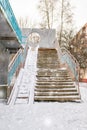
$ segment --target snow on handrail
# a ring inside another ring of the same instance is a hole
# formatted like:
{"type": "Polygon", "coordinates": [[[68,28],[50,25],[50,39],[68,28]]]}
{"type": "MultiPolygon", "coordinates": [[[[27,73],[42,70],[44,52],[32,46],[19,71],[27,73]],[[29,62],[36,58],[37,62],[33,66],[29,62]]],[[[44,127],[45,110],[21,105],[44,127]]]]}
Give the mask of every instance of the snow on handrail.
{"type": "Polygon", "coordinates": [[[28,49],[28,48],[27,44],[24,49],[25,50],[21,49],[19,50],[14,57],[10,63],[8,69],[8,84],[10,87],[10,84],[14,75],[19,67],[21,66],[19,65],[24,65],[25,62],[28,49]]]}
{"type": "Polygon", "coordinates": [[[21,63],[21,60],[22,54],[21,50],[19,50],[16,55],[15,55],[13,59],[9,65],[8,70],[8,85],[10,86],[11,81],[17,69],[21,63]]]}

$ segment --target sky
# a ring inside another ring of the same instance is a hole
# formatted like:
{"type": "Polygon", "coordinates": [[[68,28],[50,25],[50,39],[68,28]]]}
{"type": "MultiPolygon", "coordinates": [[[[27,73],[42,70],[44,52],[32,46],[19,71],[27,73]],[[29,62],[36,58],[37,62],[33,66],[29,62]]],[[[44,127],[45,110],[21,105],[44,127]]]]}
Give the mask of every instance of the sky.
{"type": "MultiPolygon", "coordinates": [[[[37,11],[38,0],[9,0],[15,15],[17,19],[21,17],[28,17],[28,19],[32,22],[36,22],[37,24],[40,20],[40,16],[38,10],[37,11]]],[[[84,26],[85,23],[87,23],[87,13],[86,15],[87,11],[87,0],[71,0],[72,6],[74,7],[73,10],[74,14],[74,18],[75,24],[77,28],[77,30],[80,30],[81,27],[84,26]]]]}

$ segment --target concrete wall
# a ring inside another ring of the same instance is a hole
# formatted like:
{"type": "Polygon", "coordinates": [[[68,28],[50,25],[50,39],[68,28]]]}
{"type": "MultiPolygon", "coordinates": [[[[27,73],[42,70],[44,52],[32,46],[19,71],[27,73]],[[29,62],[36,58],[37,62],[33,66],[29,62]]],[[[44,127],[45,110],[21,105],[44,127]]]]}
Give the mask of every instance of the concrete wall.
{"type": "Polygon", "coordinates": [[[8,71],[9,57],[9,53],[7,52],[6,51],[4,47],[3,48],[2,44],[0,44],[0,85],[5,84],[7,84],[7,81],[8,77],[7,79],[8,75],[8,71]]]}
{"type": "Polygon", "coordinates": [[[55,36],[56,32],[55,29],[33,29],[26,28],[22,29],[22,31],[23,35],[27,37],[27,41],[29,44],[29,45],[34,47],[38,45],[40,46],[38,47],[45,48],[54,48],[54,44],[55,36]],[[30,42],[28,38],[30,37],[28,36],[32,33],[38,33],[40,36],[40,42],[38,44],[34,44],[30,42]]]}
{"type": "Polygon", "coordinates": [[[0,44],[0,99],[6,99],[7,97],[7,85],[8,81],[7,83],[8,77],[8,71],[9,57],[9,53],[7,52],[5,52],[5,48],[0,44]]]}
{"type": "Polygon", "coordinates": [[[7,80],[8,72],[8,61],[9,63],[8,53],[3,53],[1,54],[0,55],[0,84],[7,84],[7,80]]]}

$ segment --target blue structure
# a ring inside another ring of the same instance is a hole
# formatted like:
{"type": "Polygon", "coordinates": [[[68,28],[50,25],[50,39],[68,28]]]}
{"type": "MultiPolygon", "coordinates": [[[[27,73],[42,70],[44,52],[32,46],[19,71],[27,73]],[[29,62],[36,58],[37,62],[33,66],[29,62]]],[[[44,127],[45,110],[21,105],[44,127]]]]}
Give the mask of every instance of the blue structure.
{"type": "Polygon", "coordinates": [[[19,27],[15,17],[12,9],[10,5],[9,0],[0,0],[0,7],[3,12],[5,17],[6,17],[6,19],[13,30],[14,31],[19,42],[20,43],[22,43],[22,33],[19,27]]]}
{"type": "MultiPolygon", "coordinates": [[[[13,87],[11,83],[14,76],[14,75],[17,76],[20,69],[20,68],[24,66],[25,61],[27,53],[28,47],[24,40],[26,40],[25,36],[22,36],[22,32],[18,25],[17,21],[14,14],[9,2],[9,0],[0,0],[0,28],[1,26],[0,31],[0,48],[2,45],[4,49],[4,51],[5,49],[4,54],[6,53],[6,54],[3,58],[3,64],[4,64],[6,60],[5,61],[7,54],[9,58],[8,60],[9,62],[10,57],[13,57],[10,61],[8,65],[8,69],[7,72],[2,69],[3,70],[2,75],[0,72],[0,79],[2,79],[6,78],[7,75],[7,83],[4,84],[3,82],[3,85],[1,81],[0,85],[0,89],[1,93],[2,93],[4,94],[0,95],[0,99],[7,99],[9,96],[11,92],[12,88],[13,87]],[[25,42],[24,48],[22,48],[22,44],[24,44],[25,42]],[[4,77],[5,74],[3,76],[3,72],[4,73],[6,73],[6,76],[4,77]],[[7,52],[8,50],[8,54],[7,52]]],[[[0,61],[0,68],[2,67],[2,63],[0,61]]],[[[2,55],[3,57],[3,54],[2,55]]]]}

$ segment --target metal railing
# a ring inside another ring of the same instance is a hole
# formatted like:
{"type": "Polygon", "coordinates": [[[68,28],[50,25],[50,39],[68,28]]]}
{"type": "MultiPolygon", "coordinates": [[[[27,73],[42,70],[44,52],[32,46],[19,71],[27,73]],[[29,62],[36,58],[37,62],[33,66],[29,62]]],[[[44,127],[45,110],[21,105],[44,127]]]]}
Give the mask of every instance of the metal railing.
{"type": "Polygon", "coordinates": [[[76,81],[79,81],[79,68],[80,70],[79,63],[78,62],[72,54],[64,47],[62,47],[61,50],[62,50],[62,54],[61,61],[62,63],[66,62],[72,72],[74,76],[76,81]]]}
{"type": "Polygon", "coordinates": [[[76,82],[80,81],[79,80],[79,69],[80,71],[79,63],[78,62],[72,54],[64,47],[61,47],[61,49],[57,40],[55,42],[55,47],[57,50],[59,59],[62,64],[67,64],[69,68],[74,76],[76,82]]]}
{"type": "Polygon", "coordinates": [[[10,86],[12,80],[14,75],[18,69],[19,67],[20,69],[21,64],[23,66],[25,62],[28,49],[28,48],[27,44],[26,47],[24,49],[20,49],[16,54],[10,63],[8,69],[8,86],[10,86]]]}
{"type": "Polygon", "coordinates": [[[19,27],[16,19],[12,9],[10,5],[9,0],[0,0],[0,7],[2,10],[7,20],[14,32],[15,32],[19,42],[21,43],[22,41],[22,33],[19,27]]]}
{"type": "Polygon", "coordinates": [[[10,63],[8,69],[8,86],[10,86],[10,84],[15,73],[21,63],[22,52],[23,51],[19,50],[14,57],[10,63]]]}

